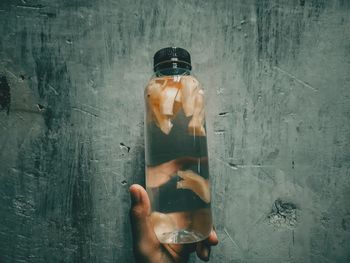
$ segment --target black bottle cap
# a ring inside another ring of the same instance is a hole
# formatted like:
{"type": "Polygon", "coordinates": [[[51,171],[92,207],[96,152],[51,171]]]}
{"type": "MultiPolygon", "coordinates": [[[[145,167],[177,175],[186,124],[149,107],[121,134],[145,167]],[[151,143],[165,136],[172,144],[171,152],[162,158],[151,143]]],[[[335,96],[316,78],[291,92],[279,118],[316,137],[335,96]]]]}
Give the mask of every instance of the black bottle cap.
{"type": "Polygon", "coordinates": [[[155,53],[154,58],[154,71],[157,71],[162,69],[175,68],[182,68],[190,70],[192,69],[191,62],[191,58],[189,52],[182,48],[174,47],[169,47],[161,49],[155,53]]]}

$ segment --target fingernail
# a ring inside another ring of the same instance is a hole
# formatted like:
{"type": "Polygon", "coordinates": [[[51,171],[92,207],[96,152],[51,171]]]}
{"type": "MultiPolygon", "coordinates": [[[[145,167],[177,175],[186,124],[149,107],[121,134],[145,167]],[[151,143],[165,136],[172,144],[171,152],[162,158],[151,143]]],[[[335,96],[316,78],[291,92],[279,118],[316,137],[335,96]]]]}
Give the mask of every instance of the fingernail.
{"type": "Polygon", "coordinates": [[[138,189],[136,191],[134,190],[135,191],[130,191],[131,193],[131,200],[133,205],[134,205],[140,202],[140,193],[138,189]]]}
{"type": "Polygon", "coordinates": [[[206,247],[203,248],[203,253],[205,258],[208,259],[210,255],[210,250],[206,247]]]}

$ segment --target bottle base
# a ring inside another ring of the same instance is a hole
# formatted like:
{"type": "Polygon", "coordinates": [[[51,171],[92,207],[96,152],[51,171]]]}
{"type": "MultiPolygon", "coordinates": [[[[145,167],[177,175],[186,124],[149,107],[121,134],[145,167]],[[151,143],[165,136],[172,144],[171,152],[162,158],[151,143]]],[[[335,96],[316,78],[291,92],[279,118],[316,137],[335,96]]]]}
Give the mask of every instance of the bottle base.
{"type": "Polygon", "coordinates": [[[195,232],[184,230],[176,230],[178,231],[166,232],[161,234],[161,236],[157,236],[158,240],[162,243],[167,244],[182,244],[193,243],[201,241],[207,238],[208,236],[209,235],[205,236],[197,232],[195,232]]]}

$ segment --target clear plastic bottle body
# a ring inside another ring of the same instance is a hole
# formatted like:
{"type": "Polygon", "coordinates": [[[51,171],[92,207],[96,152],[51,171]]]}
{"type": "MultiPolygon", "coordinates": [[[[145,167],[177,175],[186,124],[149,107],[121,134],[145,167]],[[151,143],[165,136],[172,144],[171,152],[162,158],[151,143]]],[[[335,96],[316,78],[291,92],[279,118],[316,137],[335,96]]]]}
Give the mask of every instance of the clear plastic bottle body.
{"type": "Polygon", "coordinates": [[[192,243],[205,239],[210,233],[212,226],[212,218],[210,206],[210,192],[208,159],[204,112],[204,102],[203,91],[197,79],[188,70],[176,68],[158,71],[150,80],[145,90],[146,118],[145,124],[146,168],[146,189],[150,198],[152,211],[151,216],[157,238],[163,243],[192,243]]]}

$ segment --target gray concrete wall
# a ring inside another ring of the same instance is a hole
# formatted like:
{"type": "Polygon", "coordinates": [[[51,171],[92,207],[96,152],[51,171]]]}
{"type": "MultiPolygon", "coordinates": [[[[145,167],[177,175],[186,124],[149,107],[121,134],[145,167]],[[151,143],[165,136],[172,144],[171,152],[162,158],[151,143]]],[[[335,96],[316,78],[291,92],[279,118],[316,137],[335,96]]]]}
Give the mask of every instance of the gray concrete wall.
{"type": "Polygon", "coordinates": [[[221,243],[213,252],[211,262],[223,263],[336,262],[350,262],[350,15],[350,0],[249,0],[192,1],[68,0],[0,0],[0,263],[21,262],[133,262],[128,214],[129,203],[128,186],[134,182],[143,183],[143,88],[151,74],[152,56],[159,48],[175,45],[188,49],[192,55],[195,73],[205,85],[207,100],[207,116],[215,223],[221,243]]]}

